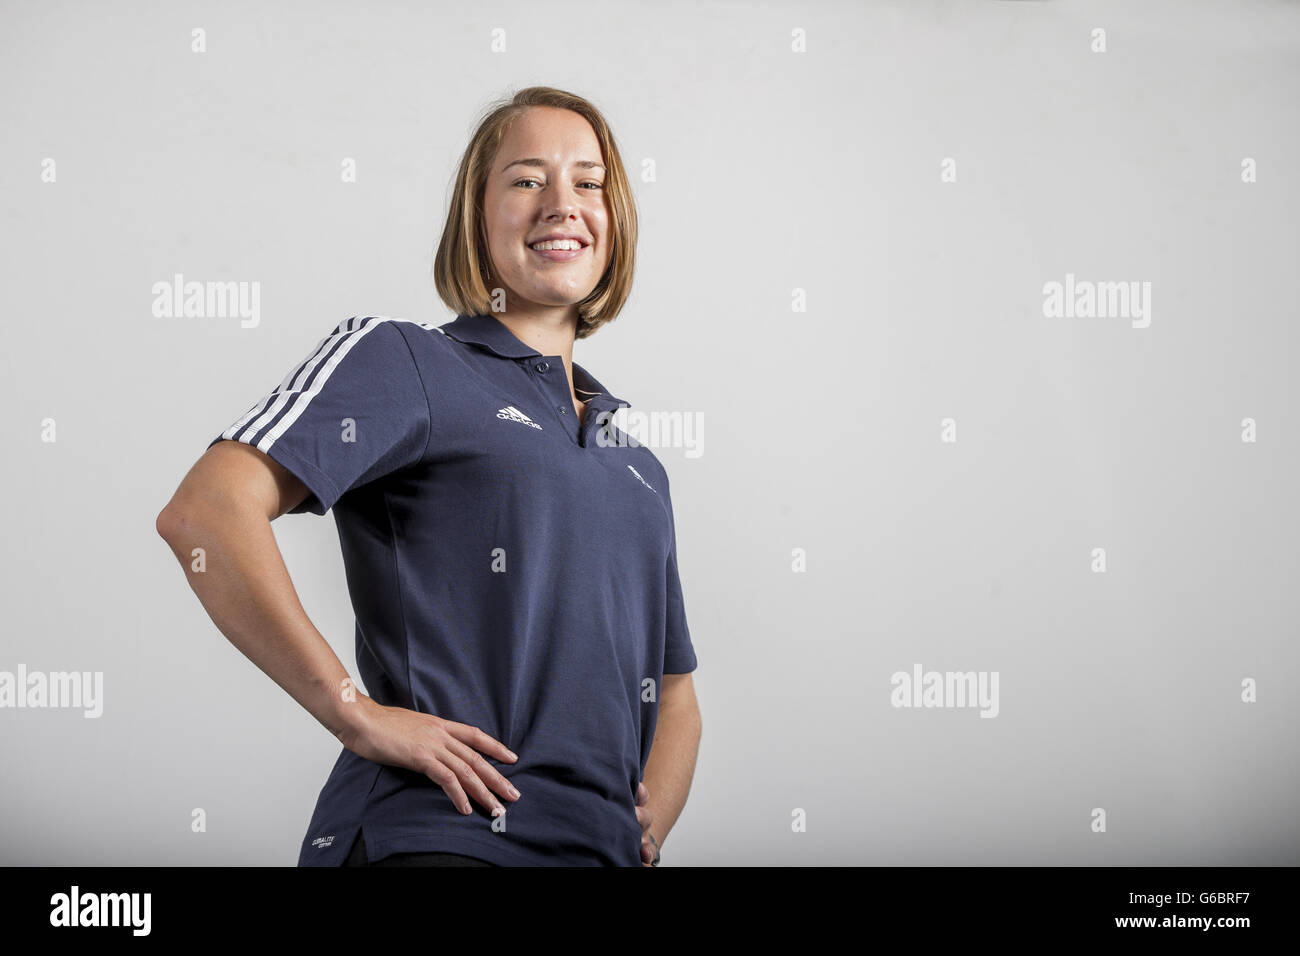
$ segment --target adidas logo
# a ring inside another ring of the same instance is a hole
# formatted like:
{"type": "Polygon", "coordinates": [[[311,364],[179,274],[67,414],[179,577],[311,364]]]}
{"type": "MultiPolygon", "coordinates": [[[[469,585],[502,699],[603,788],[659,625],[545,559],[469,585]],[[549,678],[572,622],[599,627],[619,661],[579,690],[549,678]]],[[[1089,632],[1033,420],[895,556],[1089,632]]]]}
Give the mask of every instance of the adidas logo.
{"type": "Polygon", "coordinates": [[[525,414],[513,406],[507,406],[497,411],[497,418],[511,420],[519,422],[540,430],[541,426],[534,422],[525,414]]]}
{"type": "Polygon", "coordinates": [[[654,490],[652,486],[647,482],[633,466],[629,464],[627,467],[636,477],[644,485],[653,492],[654,490]]]}

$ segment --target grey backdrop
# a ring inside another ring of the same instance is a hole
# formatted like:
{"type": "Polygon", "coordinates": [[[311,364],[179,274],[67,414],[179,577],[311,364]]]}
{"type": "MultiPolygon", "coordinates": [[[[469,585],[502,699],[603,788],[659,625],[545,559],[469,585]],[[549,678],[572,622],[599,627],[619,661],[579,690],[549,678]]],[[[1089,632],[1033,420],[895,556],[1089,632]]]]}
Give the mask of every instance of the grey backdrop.
{"type": "MultiPolygon", "coordinates": [[[[103,672],[103,716],[66,709],[0,709],[0,862],[11,864],[293,864],[337,742],[215,630],[153,522],[203,448],[343,318],[366,313],[447,322],[430,274],[455,165],[479,112],[495,98],[536,83],[575,90],[607,112],[635,185],[642,226],[635,291],[626,312],[574,355],[635,410],[678,410],[703,418],[703,455],[656,448],[671,476],[704,736],[690,802],[664,848],[666,864],[1292,864],[1300,862],[1297,744],[1297,315],[1300,5],[1280,2],[659,3],[438,5],[419,3],[3,3],[0,27],[0,259],[6,295],[4,632],[0,670],[103,672]],[[912,669],[999,672],[999,714],[891,706],[891,675],[912,669]],[[261,283],[261,319],[154,317],[152,284],[173,277],[261,283]],[[1044,283],[1079,280],[1150,282],[1150,322],[1044,315],[1044,283]],[[207,832],[190,831],[194,807],[207,812],[207,832]]],[[[332,517],[297,515],[273,526],[307,613],[353,672],[352,619],[332,517]]]]}

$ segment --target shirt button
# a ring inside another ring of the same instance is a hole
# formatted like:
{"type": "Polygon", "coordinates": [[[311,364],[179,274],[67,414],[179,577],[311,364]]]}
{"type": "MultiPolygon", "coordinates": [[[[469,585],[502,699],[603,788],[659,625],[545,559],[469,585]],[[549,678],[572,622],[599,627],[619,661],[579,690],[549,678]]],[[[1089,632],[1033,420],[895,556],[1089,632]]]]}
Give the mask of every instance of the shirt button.
{"type": "Polygon", "coordinates": [[[545,362],[540,362],[535,365],[535,369],[540,373],[544,373],[549,369],[549,364],[545,362]]]}

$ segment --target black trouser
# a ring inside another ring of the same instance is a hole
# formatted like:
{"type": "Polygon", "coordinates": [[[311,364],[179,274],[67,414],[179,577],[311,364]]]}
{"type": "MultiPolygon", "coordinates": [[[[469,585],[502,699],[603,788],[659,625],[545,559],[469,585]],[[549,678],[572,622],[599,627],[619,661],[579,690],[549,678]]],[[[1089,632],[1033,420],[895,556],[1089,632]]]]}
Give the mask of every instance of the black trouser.
{"type": "Polygon", "coordinates": [[[474,857],[442,852],[407,852],[391,854],[374,863],[368,862],[360,829],[348,857],[342,865],[347,866],[490,866],[497,865],[474,857]]]}

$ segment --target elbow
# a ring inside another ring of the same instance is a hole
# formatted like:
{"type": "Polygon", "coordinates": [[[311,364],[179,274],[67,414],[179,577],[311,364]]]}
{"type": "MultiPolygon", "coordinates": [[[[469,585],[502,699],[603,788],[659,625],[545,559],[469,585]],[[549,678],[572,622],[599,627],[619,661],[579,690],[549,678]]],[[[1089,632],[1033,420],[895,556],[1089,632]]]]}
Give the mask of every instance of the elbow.
{"type": "Polygon", "coordinates": [[[155,529],[158,535],[169,544],[185,531],[186,527],[190,522],[186,511],[174,497],[158,514],[155,521],[155,529]]]}
{"type": "Polygon", "coordinates": [[[159,512],[156,518],[155,525],[155,529],[158,535],[165,541],[169,541],[170,536],[174,533],[175,525],[178,519],[175,515],[171,504],[170,503],[159,512]]]}

